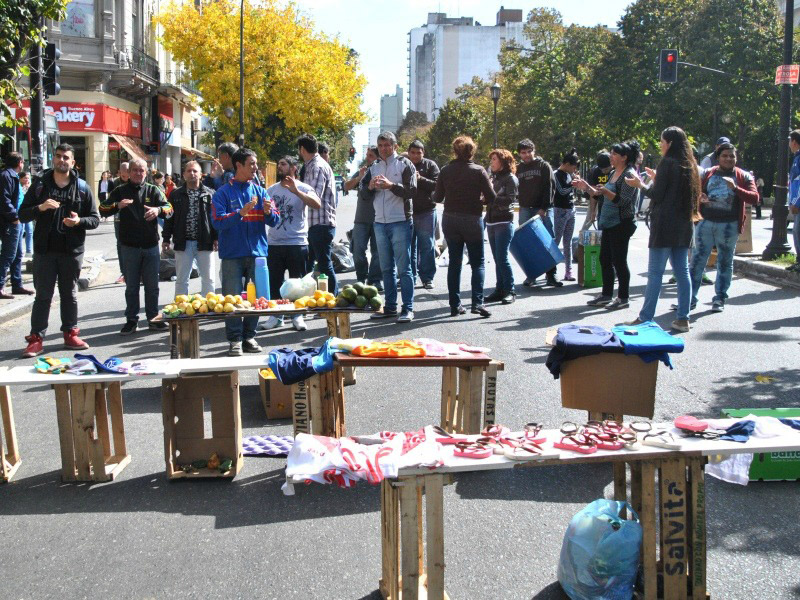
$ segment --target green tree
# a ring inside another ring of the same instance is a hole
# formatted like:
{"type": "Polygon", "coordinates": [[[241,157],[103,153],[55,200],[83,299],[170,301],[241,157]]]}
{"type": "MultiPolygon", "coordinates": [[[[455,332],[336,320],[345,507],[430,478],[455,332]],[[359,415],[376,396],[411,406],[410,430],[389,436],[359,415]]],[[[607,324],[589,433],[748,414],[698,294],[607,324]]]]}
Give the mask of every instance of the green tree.
{"type": "Polygon", "coordinates": [[[424,136],[431,125],[428,121],[425,113],[417,111],[410,110],[406,114],[401,124],[396,133],[398,140],[399,147],[404,150],[411,142],[424,136]]]}
{"type": "Polygon", "coordinates": [[[471,102],[459,99],[448,99],[441,109],[436,120],[423,141],[426,147],[426,156],[441,166],[448,163],[453,158],[452,143],[455,138],[461,135],[467,135],[476,140],[480,139],[487,125],[486,119],[471,102]]]}

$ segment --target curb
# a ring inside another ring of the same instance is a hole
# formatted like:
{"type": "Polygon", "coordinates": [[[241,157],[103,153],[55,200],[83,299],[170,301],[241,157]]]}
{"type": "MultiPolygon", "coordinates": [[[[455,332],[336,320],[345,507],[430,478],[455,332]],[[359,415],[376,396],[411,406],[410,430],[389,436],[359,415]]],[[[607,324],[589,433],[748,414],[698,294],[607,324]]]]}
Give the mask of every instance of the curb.
{"type": "Polygon", "coordinates": [[[764,262],[754,258],[734,257],[734,271],[746,277],[752,278],[769,284],[797,289],[800,289],[800,273],[791,272],[787,271],[782,267],[764,262]]]}
{"type": "Polygon", "coordinates": [[[85,276],[79,277],[78,284],[79,291],[87,291],[95,279],[99,276],[102,266],[105,261],[105,254],[104,252],[100,254],[89,258],[85,261],[91,264],[88,272],[85,276]]]}

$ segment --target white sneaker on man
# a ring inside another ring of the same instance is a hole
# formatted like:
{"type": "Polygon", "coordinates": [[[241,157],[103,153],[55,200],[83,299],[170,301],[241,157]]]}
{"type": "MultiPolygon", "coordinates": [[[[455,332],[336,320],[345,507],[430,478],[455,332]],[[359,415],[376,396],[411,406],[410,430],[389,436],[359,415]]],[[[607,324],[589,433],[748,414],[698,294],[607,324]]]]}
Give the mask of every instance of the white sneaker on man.
{"type": "Polygon", "coordinates": [[[304,321],[303,315],[295,315],[292,319],[292,323],[294,328],[298,331],[306,331],[307,327],[304,321]]]}
{"type": "Polygon", "coordinates": [[[258,330],[264,331],[274,329],[279,327],[283,325],[283,317],[269,316],[266,320],[258,325],[258,330]]]}

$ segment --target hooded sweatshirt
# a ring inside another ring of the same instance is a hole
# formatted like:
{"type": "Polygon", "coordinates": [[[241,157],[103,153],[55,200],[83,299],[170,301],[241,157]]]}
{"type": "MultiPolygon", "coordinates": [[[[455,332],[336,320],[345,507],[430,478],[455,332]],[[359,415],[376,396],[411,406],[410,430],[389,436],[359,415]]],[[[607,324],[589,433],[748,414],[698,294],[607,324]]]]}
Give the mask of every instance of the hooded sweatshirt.
{"type": "Polygon", "coordinates": [[[380,175],[384,176],[394,185],[389,189],[383,189],[367,190],[375,193],[372,197],[375,211],[375,222],[385,224],[403,221],[410,219],[412,214],[412,200],[417,190],[416,177],[416,170],[413,164],[409,159],[394,153],[386,159],[379,158],[369,168],[369,178],[365,177],[360,185],[368,189],[369,181],[380,175]]]}

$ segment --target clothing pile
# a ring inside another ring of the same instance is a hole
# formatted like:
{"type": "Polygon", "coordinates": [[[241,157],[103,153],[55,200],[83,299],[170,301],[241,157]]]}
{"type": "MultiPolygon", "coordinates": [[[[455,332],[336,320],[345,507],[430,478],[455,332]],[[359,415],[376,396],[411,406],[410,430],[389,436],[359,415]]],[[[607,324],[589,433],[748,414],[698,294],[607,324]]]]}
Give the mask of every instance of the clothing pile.
{"type": "Polygon", "coordinates": [[[390,342],[372,342],[372,344],[356,346],[351,353],[357,356],[377,358],[397,358],[426,357],[426,350],[420,345],[408,340],[398,340],[390,342]]]}
{"type": "Polygon", "coordinates": [[[432,427],[428,426],[418,431],[401,433],[384,431],[374,435],[344,438],[334,438],[300,433],[295,437],[294,444],[287,458],[286,476],[288,481],[281,487],[285,495],[294,495],[294,487],[289,481],[303,480],[307,483],[337,484],[341,488],[350,488],[360,481],[378,484],[385,478],[397,477],[399,469],[414,467],[435,467],[443,465],[442,446],[436,440],[437,435],[432,427]]]}
{"type": "Polygon", "coordinates": [[[565,361],[607,352],[638,356],[646,363],[660,360],[672,370],[673,366],[669,354],[682,352],[684,348],[683,338],[670,335],[654,322],[650,321],[633,326],[615,326],[610,331],[600,326],[568,324],[559,328],[553,342],[554,346],[548,355],[546,365],[556,380],[560,377],[561,366],[565,361]]]}
{"type": "Polygon", "coordinates": [[[34,367],[37,372],[48,374],[59,374],[66,373],[74,375],[91,375],[99,373],[143,375],[166,373],[167,361],[157,360],[124,361],[117,357],[112,357],[102,362],[93,355],[76,353],[73,360],[68,358],[40,357],[35,360],[34,367]]]}

